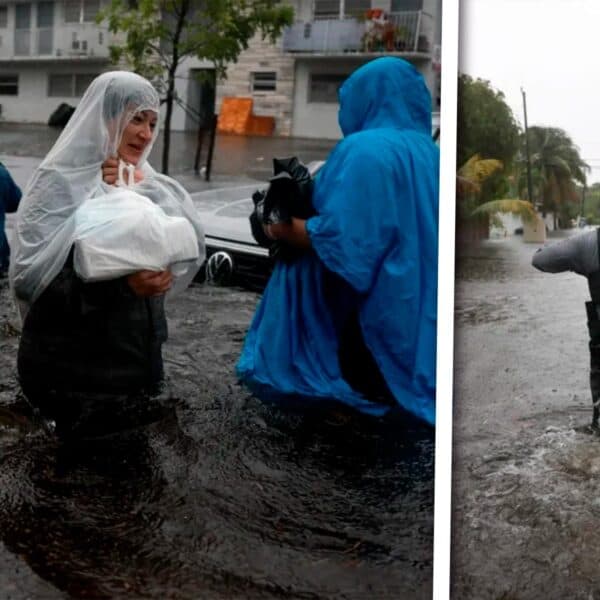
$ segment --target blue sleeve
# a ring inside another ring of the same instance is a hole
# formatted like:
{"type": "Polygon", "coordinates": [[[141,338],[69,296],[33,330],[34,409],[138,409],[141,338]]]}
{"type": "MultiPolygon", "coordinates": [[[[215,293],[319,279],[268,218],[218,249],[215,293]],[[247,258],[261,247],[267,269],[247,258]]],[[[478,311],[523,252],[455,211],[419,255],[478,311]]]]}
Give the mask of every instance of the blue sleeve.
{"type": "Polygon", "coordinates": [[[0,198],[3,203],[5,212],[9,213],[16,212],[21,198],[21,191],[14,181],[6,168],[0,162],[0,198]]]}

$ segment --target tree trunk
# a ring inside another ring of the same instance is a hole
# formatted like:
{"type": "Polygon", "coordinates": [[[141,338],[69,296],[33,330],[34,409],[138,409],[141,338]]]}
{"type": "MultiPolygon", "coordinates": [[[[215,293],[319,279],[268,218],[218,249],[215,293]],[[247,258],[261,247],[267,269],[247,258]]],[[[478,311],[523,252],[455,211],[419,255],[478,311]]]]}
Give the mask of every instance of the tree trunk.
{"type": "Polygon", "coordinates": [[[168,71],[168,81],[166,103],[166,112],[163,139],[162,170],[163,174],[168,175],[169,165],[170,135],[170,128],[173,106],[175,87],[175,77],[180,58],[179,45],[186,18],[189,8],[189,2],[183,2],[178,17],[172,43],[172,61],[168,71]]]}
{"type": "Polygon", "coordinates": [[[163,136],[162,165],[162,174],[169,175],[169,162],[170,140],[170,126],[173,108],[174,86],[174,74],[169,73],[168,86],[166,101],[166,111],[163,136]]]}

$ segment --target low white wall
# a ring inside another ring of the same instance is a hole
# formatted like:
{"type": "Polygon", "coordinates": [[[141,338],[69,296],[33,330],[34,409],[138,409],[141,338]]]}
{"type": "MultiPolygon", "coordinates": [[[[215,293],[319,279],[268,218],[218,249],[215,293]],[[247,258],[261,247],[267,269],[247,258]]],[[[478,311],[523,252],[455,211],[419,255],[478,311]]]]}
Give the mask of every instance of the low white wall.
{"type": "Polygon", "coordinates": [[[13,122],[46,123],[51,113],[63,102],[76,106],[81,98],[77,97],[48,97],[48,74],[99,73],[111,69],[104,63],[84,62],[66,64],[54,63],[50,65],[31,65],[6,68],[6,73],[19,74],[19,83],[18,96],[8,96],[0,95],[0,104],[2,108],[2,120],[13,122]]]}

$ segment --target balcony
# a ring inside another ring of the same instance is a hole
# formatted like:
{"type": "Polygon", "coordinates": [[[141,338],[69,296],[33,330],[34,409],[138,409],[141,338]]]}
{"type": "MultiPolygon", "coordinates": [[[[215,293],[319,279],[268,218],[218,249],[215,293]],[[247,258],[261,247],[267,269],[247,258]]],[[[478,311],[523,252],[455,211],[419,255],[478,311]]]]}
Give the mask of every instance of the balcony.
{"type": "Polygon", "coordinates": [[[109,60],[109,52],[108,33],[107,28],[98,26],[94,23],[77,23],[51,28],[18,29],[14,31],[14,47],[9,43],[0,48],[0,60],[36,61],[85,59],[96,60],[109,60]]]}
{"type": "Polygon", "coordinates": [[[350,53],[386,53],[431,55],[434,44],[433,34],[434,24],[432,15],[423,11],[404,11],[388,14],[385,23],[378,23],[373,21],[353,18],[339,19],[322,19],[310,22],[299,22],[286,29],[283,38],[283,51],[293,53],[306,53],[332,55],[350,53]]]}

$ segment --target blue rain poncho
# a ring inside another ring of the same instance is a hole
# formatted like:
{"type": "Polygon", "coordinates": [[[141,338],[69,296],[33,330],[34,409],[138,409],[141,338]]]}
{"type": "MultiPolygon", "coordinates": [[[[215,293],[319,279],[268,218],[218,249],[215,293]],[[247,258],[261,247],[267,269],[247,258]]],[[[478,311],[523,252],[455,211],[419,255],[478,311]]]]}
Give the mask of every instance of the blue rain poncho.
{"type": "Polygon", "coordinates": [[[10,249],[5,231],[5,213],[11,213],[16,211],[21,197],[21,190],[15,183],[6,167],[0,162],[0,274],[8,269],[10,258],[10,249]]]}
{"type": "Polygon", "coordinates": [[[338,358],[339,335],[345,319],[356,310],[364,340],[398,405],[432,425],[435,421],[435,376],[437,291],[439,151],[431,139],[431,97],[420,74],[405,60],[387,57],[370,62],[353,73],[339,90],[339,123],[345,137],[336,145],[315,181],[313,201],[317,214],[305,224],[313,248],[293,263],[277,263],[248,332],[237,368],[239,377],[255,389],[271,390],[279,394],[338,400],[377,416],[388,409],[363,397],[343,379],[338,358]]]}

